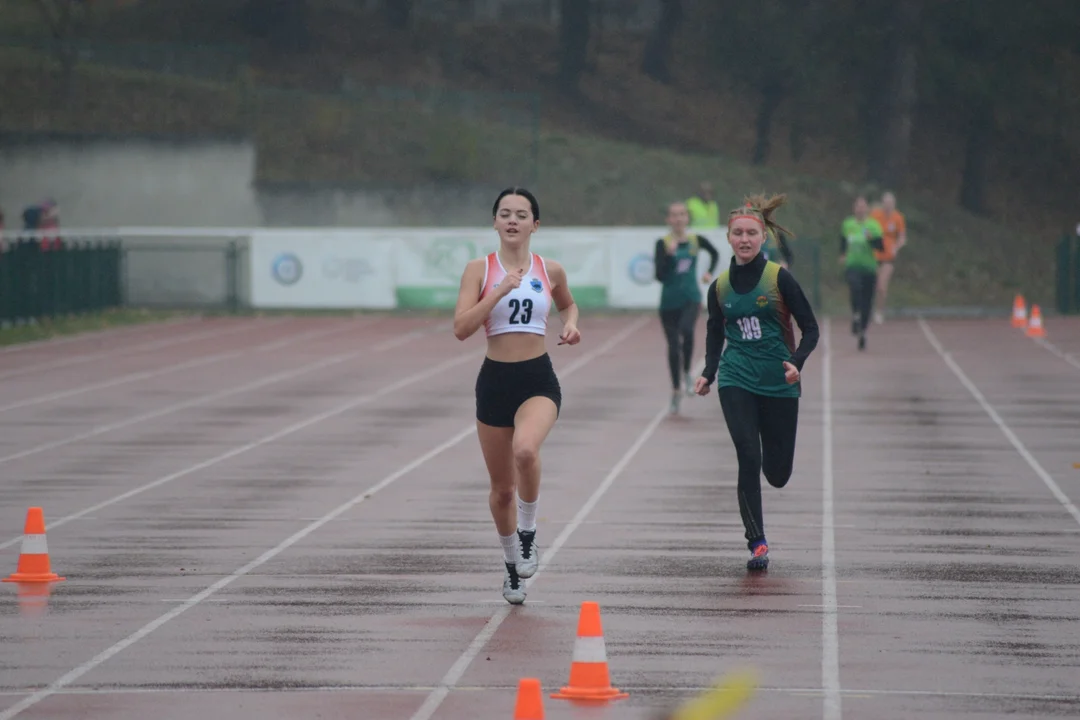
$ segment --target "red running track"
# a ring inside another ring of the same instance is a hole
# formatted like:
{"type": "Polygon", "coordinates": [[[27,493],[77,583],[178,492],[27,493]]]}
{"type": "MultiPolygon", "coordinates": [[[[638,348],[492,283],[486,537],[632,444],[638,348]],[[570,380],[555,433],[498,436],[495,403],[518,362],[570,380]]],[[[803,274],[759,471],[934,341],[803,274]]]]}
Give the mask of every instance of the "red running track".
{"type": "Polygon", "coordinates": [[[567,682],[580,602],[600,602],[613,682],[631,696],[610,706],[583,710],[546,698],[547,718],[648,718],[733,668],[756,667],[763,685],[740,718],[1069,717],[1079,714],[1080,627],[1078,554],[1080,543],[1080,395],[1080,323],[1055,318],[1046,341],[1037,342],[999,322],[897,322],[871,328],[869,351],[859,354],[842,321],[833,322],[805,371],[796,472],[787,489],[764,491],[773,564],[766,576],[749,578],[734,491],[734,457],[714,394],[685,401],[683,417],[666,418],[666,370],[659,323],[650,315],[583,318],[584,343],[551,350],[564,390],[563,415],[546,445],[539,525],[545,564],[521,608],[501,600],[500,554],[487,507],[487,479],[473,433],[472,389],[484,341],[456,342],[445,320],[391,317],[200,321],[72,340],[0,356],[0,424],[0,572],[14,570],[27,506],[45,507],[53,568],[68,578],[44,595],[0,585],[0,718],[338,718],[448,720],[511,718],[517,679],[538,676],[548,694],[567,682]]]}

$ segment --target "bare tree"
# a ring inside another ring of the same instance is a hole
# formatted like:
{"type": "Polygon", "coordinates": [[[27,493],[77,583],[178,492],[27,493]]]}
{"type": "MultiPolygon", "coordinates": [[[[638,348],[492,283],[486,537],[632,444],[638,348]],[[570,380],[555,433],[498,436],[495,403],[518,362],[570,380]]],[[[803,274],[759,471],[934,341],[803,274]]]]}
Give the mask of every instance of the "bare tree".
{"type": "Polygon", "coordinates": [[[310,18],[310,9],[308,0],[248,0],[242,12],[243,24],[254,36],[266,39],[278,50],[288,52],[303,52],[311,47],[310,18]]]}
{"type": "Polygon", "coordinates": [[[412,0],[384,0],[384,13],[387,21],[391,28],[398,30],[407,30],[411,18],[412,0]]]}
{"type": "Polygon", "coordinates": [[[84,0],[37,0],[37,5],[41,12],[54,44],[53,51],[56,59],[60,66],[61,76],[60,88],[64,97],[70,99],[74,88],[74,68],[79,54],[74,39],[90,10],[89,3],[84,0]]]}
{"type": "Polygon", "coordinates": [[[561,89],[565,92],[573,94],[578,91],[580,78],[586,68],[590,35],[591,0],[560,0],[560,23],[559,34],[560,58],[558,79],[561,89]]]}
{"type": "Polygon", "coordinates": [[[917,98],[917,74],[920,45],[919,28],[924,0],[897,0],[893,6],[893,20],[887,45],[889,52],[887,60],[887,81],[884,85],[886,114],[883,119],[882,146],[881,152],[871,155],[879,159],[881,166],[872,169],[872,174],[888,186],[895,187],[901,186],[906,179],[917,98]]]}
{"type": "Polygon", "coordinates": [[[660,0],[660,10],[657,20],[646,44],[643,52],[641,69],[644,74],[660,82],[667,84],[671,83],[672,79],[669,65],[672,42],[682,18],[682,0],[660,0]]]}

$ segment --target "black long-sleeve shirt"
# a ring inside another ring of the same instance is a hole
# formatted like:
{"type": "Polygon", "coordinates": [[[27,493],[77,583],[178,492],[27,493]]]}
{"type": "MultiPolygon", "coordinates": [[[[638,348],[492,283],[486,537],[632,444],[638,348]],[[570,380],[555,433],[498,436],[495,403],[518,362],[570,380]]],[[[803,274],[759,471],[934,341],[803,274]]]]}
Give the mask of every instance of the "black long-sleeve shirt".
{"type": "MultiPolygon", "coordinates": [[[[806,360],[819,342],[819,328],[813,310],[800,285],[789,271],[781,267],[777,279],[778,290],[801,332],[801,339],[791,358],[792,364],[801,371],[806,360]]],[[[702,376],[712,385],[718,370],[725,339],[725,318],[714,288],[710,288],[707,300],[708,313],[706,343],[706,363],[702,376]]],[[[765,268],[766,260],[760,253],[747,265],[738,265],[733,257],[729,269],[729,281],[734,292],[742,294],[749,292],[757,285],[765,268]]]]}

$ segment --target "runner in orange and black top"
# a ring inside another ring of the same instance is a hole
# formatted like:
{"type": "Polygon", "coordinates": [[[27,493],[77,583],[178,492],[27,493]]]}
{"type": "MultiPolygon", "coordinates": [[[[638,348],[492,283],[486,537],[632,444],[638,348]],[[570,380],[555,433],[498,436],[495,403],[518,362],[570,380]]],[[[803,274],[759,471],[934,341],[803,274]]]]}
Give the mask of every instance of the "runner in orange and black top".
{"type": "Polygon", "coordinates": [[[876,292],[877,296],[875,304],[877,308],[873,318],[878,325],[884,322],[884,310],[890,281],[893,274],[895,259],[898,251],[903,248],[907,241],[905,216],[896,207],[895,195],[891,192],[885,192],[882,197],[881,205],[872,211],[871,217],[876,220],[883,230],[883,249],[874,253],[879,264],[876,292]]]}

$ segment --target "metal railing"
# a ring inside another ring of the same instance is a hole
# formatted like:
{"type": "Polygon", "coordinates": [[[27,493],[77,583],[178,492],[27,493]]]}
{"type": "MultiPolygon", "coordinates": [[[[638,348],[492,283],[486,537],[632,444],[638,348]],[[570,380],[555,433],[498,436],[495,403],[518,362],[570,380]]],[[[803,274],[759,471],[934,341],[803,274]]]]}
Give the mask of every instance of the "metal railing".
{"type": "Polygon", "coordinates": [[[33,238],[5,242],[0,257],[0,322],[5,326],[24,324],[35,320],[82,314],[118,307],[123,304],[122,280],[122,252],[119,240],[101,240],[82,242],[76,240],[40,241],[33,238]]]}

